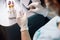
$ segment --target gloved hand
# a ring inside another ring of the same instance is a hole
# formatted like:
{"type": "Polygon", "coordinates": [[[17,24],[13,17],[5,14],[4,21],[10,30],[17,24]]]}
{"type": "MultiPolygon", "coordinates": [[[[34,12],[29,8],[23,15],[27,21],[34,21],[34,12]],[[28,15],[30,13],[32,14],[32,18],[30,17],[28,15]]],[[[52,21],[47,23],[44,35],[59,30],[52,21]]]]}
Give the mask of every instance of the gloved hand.
{"type": "Polygon", "coordinates": [[[43,7],[42,6],[40,2],[34,2],[32,3],[28,6],[29,10],[29,12],[32,12],[40,14],[44,16],[48,16],[47,15],[48,12],[46,11],[48,10],[43,7]]]}
{"type": "Polygon", "coordinates": [[[21,29],[21,31],[28,30],[28,24],[27,26],[28,22],[27,17],[26,12],[25,14],[22,10],[21,12],[20,10],[19,17],[16,17],[16,20],[21,29]]]}

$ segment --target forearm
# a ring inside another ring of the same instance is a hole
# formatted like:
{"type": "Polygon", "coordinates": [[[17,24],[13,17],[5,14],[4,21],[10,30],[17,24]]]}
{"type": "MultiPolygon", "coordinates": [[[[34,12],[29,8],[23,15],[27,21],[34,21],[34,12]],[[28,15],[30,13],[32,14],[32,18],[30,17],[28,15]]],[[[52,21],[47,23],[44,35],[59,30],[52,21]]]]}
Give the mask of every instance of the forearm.
{"type": "Polygon", "coordinates": [[[21,31],[21,40],[31,40],[28,30],[23,30],[25,31],[21,31]]]}

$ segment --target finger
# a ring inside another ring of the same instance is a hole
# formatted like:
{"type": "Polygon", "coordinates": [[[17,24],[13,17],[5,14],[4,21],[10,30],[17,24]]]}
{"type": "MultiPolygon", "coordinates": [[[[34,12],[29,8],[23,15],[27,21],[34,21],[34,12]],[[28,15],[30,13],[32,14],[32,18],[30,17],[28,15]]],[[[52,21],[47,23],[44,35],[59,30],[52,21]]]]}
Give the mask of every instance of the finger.
{"type": "Polygon", "coordinates": [[[36,12],[40,9],[37,8],[35,9],[31,9],[28,11],[32,12],[36,12]]]}
{"type": "Polygon", "coordinates": [[[22,11],[19,13],[20,17],[24,16],[23,15],[23,11],[22,11]]]}
{"type": "Polygon", "coordinates": [[[26,16],[26,14],[27,13],[23,12],[23,9],[20,14],[20,18],[22,18],[26,16]]]}
{"type": "Polygon", "coordinates": [[[20,13],[22,12],[17,11],[16,14],[16,18],[19,18],[20,17],[20,13]]]}
{"type": "Polygon", "coordinates": [[[35,6],[35,7],[41,3],[37,2],[33,2],[35,3],[31,3],[28,7],[35,6]]]}
{"type": "Polygon", "coordinates": [[[28,16],[26,15],[28,14],[24,13],[24,17],[28,16]]]}

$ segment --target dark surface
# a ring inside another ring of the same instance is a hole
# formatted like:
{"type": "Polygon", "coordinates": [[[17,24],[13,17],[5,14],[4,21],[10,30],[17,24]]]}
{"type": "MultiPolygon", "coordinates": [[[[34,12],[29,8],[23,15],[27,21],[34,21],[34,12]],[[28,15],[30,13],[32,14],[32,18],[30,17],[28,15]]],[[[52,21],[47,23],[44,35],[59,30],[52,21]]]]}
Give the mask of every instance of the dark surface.
{"type": "Polygon", "coordinates": [[[3,28],[3,32],[6,33],[8,34],[4,37],[7,37],[7,40],[21,40],[21,39],[20,35],[21,37],[20,29],[18,25],[19,24],[17,24],[10,26],[6,27],[4,26],[0,26],[0,29],[2,27],[3,28]]]}

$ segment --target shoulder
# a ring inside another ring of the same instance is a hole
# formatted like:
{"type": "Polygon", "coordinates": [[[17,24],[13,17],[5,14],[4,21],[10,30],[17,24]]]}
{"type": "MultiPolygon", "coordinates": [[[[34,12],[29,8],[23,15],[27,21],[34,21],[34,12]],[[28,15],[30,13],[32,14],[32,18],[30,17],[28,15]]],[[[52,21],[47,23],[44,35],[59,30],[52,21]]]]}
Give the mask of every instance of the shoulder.
{"type": "Polygon", "coordinates": [[[56,25],[55,26],[56,20],[58,17],[57,15],[56,17],[52,18],[49,22],[36,31],[35,36],[34,34],[34,39],[38,39],[38,37],[47,36],[51,36],[51,33],[54,32],[56,25]]]}

